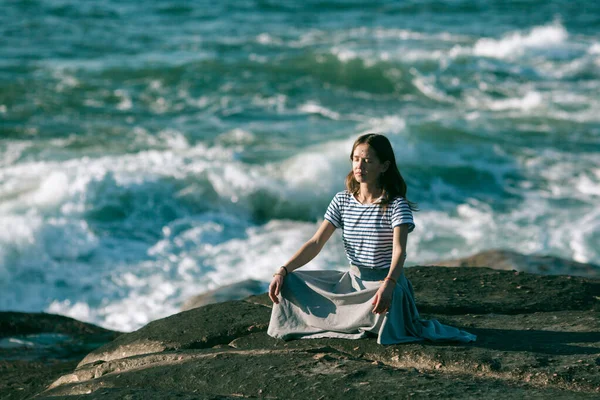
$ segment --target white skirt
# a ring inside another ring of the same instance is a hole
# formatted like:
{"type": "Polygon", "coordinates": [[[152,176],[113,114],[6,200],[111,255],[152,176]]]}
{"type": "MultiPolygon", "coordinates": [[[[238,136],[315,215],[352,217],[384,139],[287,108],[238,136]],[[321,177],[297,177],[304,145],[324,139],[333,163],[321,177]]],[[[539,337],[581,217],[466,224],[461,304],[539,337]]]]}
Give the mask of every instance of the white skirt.
{"type": "Polygon", "coordinates": [[[394,290],[391,304],[387,312],[380,314],[373,313],[373,300],[382,280],[388,275],[389,269],[376,269],[364,268],[351,265],[348,272],[321,270],[296,270],[286,275],[279,296],[279,304],[273,304],[269,326],[267,332],[272,337],[287,340],[295,339],[330,338],[358,339],[372,336],[377,338],[377,343],[384,345],[428,340],[436,342],[445,341],[469,342],[477,340],[475,335],[454,327],[442,324],[434,319],[428,320],[420,319],[415,302],[412,284],[403,272],[398,279],[394,290]]]}

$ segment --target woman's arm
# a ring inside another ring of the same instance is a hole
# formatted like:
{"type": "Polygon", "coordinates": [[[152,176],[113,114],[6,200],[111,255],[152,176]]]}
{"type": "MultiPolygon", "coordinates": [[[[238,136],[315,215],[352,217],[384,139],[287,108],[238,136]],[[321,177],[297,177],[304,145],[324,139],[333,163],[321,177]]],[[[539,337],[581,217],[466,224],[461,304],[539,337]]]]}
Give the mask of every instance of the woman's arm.
{"type": "Polygon", "coordinates": [[[396,280],[401,276],[403,270],[404,264],[406,257],[406,247],[408,234],[409,224],[402,224],[395,227],[393,231],[393,248],[392,259],[388,276],[389,276],[396,280]]]}
{"type": "Polygon", "coordinates": [[[288,273],[306,264],[310,261],[320,252],[324,245],[334,232],[336,228],[332,223],[325,219],[312,238],[307,241],[292,257],[284,266],[287,268],[288,273]]]}
{"type": "MultiPolygon", "coordinates": [[[[402,224],[395,227],[393,231],[393,248],[391,265],[387,276],[393,278],[395,282],[401,275],[403,271],[404,263],[406,256],[406,247],[409,224],[402,224]]],[[[375,306],[372,312],[380,314],[388,311],[391,303],[393,291],[396,284],[387,279],[386,278],[376,294],[372,303],[375,306]]]]}

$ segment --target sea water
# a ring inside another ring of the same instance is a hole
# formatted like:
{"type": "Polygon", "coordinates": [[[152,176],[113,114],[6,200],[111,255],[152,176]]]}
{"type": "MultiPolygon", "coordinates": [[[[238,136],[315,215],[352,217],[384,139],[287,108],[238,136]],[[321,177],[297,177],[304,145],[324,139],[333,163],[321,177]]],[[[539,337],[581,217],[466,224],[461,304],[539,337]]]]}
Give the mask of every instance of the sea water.
{"type": "MultiPolygon", "coordinates": [[[[225,0],[217,2],[103,0],[99,1],[0,1],[0,310],[55,312],[127,332],[176,311],[189,296],[250,277],[268,282],[272,273],[314,234],[333,195],[344,188],[352,143],[361,133],[380,132],[392,141],[400,170],[408,185],[407,199],[419,203],[415,231],[409,235],[406,266],[469,255],[485,249],[505,248],[528,254],[547,254],[600,264],[600,2],[560,0],[507,1],[503,0],[336,1],[225,0]]],[[[340,232],[336,232],[320,254],[305,269],[347,269],[340,232]]]]}

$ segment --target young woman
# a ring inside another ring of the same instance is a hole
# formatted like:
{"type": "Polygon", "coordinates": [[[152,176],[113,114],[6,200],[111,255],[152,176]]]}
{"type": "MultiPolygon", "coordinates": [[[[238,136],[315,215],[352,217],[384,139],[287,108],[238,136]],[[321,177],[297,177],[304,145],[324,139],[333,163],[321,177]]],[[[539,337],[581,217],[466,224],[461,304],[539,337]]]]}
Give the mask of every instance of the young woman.
{"type": "Polygon", "coordinates": [[[269,289],[269,295],[274,304],[267,333],[272,337],[284,339],[333,337],[351,339],[377,336],[378,344],[392,344],[426,340],[467,342],[476,340],[476,335],[432,320],[420,319],[415,303],[412,283],[404,276],[407,236],[415,227],[411,211],[419,211],[414,204],[406,199],[406,184],[398,169],[391,144],[385,136],[377,134],[367,134],[357,138],[350,155],[352,169],[346,178],[346,190],[335,195],[326,211],[323,222],[313,237],[304,244],[289,261],[274,274],[269,289]],[[342,229],[344,246],[351,267],[345,272],[325,270],[295,271],[310,261],[319,253],[336,228],[342,229]]]}

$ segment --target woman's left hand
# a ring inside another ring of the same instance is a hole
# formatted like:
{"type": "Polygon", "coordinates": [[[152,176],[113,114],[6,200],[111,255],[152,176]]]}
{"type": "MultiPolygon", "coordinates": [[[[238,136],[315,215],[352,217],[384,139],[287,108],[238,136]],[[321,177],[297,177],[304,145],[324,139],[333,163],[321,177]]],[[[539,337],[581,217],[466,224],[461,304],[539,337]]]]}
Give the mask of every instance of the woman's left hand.
{"type": "Polygon", "coordinates": [[[390,306],[395,285],[396,284],[386,279],[377,292],[372,303],[375,306],[372,312],[377,313],[381,313],[389,311],[390,306]]]}

